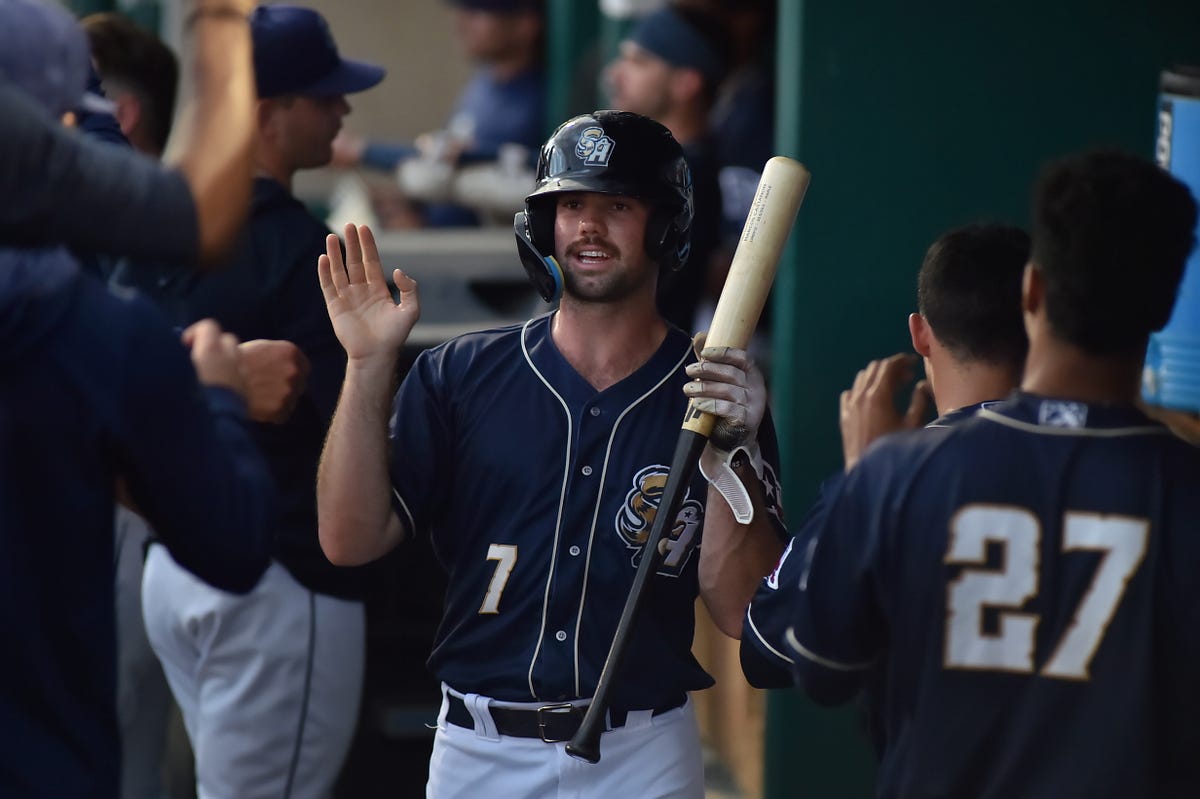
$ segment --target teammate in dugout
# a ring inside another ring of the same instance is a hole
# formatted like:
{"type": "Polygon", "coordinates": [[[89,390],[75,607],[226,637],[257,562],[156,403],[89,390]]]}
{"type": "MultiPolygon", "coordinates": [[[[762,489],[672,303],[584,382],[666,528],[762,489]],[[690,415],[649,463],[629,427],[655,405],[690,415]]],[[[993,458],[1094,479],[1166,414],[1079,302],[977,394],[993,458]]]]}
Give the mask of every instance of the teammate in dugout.
{"type": "Polygon", "coordinates": [[[394,271],[402,302],[393,305],[369,230],[348,225],[346,266],[333,236],[318,268],[334,327],[348,354],[346,380],[319,470],[318,505],[322,546],[334,563],[359,564],[379,557],[410,535],[428,534],[451,579],[443,620],[429,665],[445,686],[427,789],[430,797],[478,796],[480,792],[513,797],[701,796],[704,790],[699,737],[688,693],[713,684],[690,654],[697,593],[714,609],[749,595],[783,548],[777,502],[746,525],[736,525],[724,500],[698,476],[677,514],[610,712],[599,765],[573,759],[563,752],[594,689],[652,522],[689,394],[745,431],[738,453],[762,453],[731,460],[736,473],[777,500],[777,448],[761,375],[743,350],[703,349],[697,364],[688,335],[664,322],[654,304],[659,270],[677,268],[687,257],[692,212],[691,181],[680,147],[663,126],[637,114],[600,111],[569,120],[552,135],[540,154],[537,184],[515,224],[524,264],[547,300],[562,292],[559,308],[520,325],[465,335],[420,355],[389,408],[395,361],[418,315],[416,283],[394,271]]]}
{"type": "MultiPolygon", "coordinates": [[[[923,359],[927,381],[917,385],[906,413],[900,416],[895,405],[896,392],[912,374],[912,355],[898,355],[868,364],[841,398],[840,415],[845,471],[849,471],[872,442],[888,433],[918,428],[925,415],[928,396],[932,394],[939,416],[923,428],[934,436],[973,416],[977,410],[1004,398],[1019,384],[1028,345],[1020,311],[1021,279],[1030,251],[1029,235],[1017,228],[987,223],[957,228],[938,238],[928,249],[918,275],[918,312],[908,316],[913,348],[923,359]]],[[[743,618],[740,661],[748,681],[757,688],[781,688],[793,685],[792,660],[784,639],[794,613],[795,595],[806,561],[805,552],[825,515],[827,500],[841,483],[843,471],[823,482],[818,500],[810,510],[774,570],[761,584],[743,618]]]]}
{"type": "Polygon", "coordinates": [[[1096,153],[1059,162],[1046,173],[1036,192],[1032,259],[1024,274],[1022,305],[1031,345],[1019,394],[940,435],[900,434],[882,442],[862,459],[835,493],[806,567],[788,640],[799,682],[818,701],[842,702],[880,669],[886,688],[874,697],[883,727],[879,796],[1063,797],[1193,797],[1200,794],[1200,684],[1200,598],[1193,585],[1200,566],[1200,453],[1135,408],[1148,334],[1166,324],[1194,237],[1196,206],[1186,187],[1149,162],[1122,154],[1096,153]]]}

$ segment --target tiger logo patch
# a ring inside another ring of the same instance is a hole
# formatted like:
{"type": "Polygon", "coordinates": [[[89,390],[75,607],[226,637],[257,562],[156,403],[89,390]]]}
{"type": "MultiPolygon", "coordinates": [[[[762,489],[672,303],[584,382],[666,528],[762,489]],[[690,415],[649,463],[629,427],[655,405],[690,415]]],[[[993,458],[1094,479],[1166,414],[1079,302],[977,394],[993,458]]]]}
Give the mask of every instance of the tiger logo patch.
{"type": "MultiPolygon", "coordinates": [[[[616,529],[628,549],[635,550],[630,562],[636,567],[640,561],[645,543],[653,526],[668,478],[669,468],[662,465],[653,465],[641,469],[633,478],[632,485],[615,519],[616,529]]],[[[658,573],[665,576],[679,576],[699,542],[699,535],[704,513],[702,503],[690,497],[690,486],[670,527],[659,542],[660,564],[658,573]]]]}

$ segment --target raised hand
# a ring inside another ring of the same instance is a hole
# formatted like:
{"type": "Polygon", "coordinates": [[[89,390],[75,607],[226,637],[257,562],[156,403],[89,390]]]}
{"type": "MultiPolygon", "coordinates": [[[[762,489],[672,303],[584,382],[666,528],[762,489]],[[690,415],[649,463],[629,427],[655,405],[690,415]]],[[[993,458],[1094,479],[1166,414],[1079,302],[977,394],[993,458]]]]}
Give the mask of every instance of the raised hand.
{"type": "Polygon", "coordinates": [[[385,279],[376,244],[369,227],[346,224],[345,229],[346,260],[344,266],[337,237],[331,234],[327,238],[327,253],[318,258],[318,276],[334,331],[346,352],[349,360],[361,362],[382,359],[393,362],[419,317],[419,303],[416,282],[398,269],[392,271],[393,280],[401,295],[399,306],[394,302],[385,279]]]}
{"type": "Polygon", "coordinates": [[[840,426],[843,443],[845,469],[849,470],[857,461],[869,444],[882,435],[920,427],[927,412],[931,398],[927,382],[922,380],[914,387],[908,408],[903,415],[897,411],[895,404],[897,393],[902,385],[912,379],[918,356],[910,354],[897,354],[885,359],[872,361],[858,373],[852,387],[840,394],[840,426]]]}

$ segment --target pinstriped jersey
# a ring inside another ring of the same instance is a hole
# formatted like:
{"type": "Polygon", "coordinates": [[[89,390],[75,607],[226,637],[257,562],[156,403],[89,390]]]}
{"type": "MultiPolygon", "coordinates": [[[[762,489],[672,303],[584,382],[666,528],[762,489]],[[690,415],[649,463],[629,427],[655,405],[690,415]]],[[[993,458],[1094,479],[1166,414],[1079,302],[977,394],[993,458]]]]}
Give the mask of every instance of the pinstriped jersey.
{"type": "Polygon", "coordinates": [[[831,501],[797,595],[794,625],[787,636],[800,680],[815,697],[838,701],[878,667],[883,677],[871,700],[882,727],[881,796],[1062,797],[1192,797],[1200,795],[1200,682],[1200,592],[1200,453],[1132,408],[1101,406],[1018,393],[1010,400],[938,435],[908,434],[880,442],[846,477],[831,501]]]}
{"type": "MultiPolygon", "coordinates": [[[[462,336],[420,355],[396,395],[392,420],[391,475],[395,510],[413,531],[429,531],[435,553],[450,575],[445,610],[429,664],[435,674],[456,689],[510,701],[559,700],[592,695],[654,518],[685,412],[684,366],[693,359],[689,337],[672,327],[656,353],[631,376],[598,392],[565,361],[550,338],[551,313],[521,325],[462,336]]],[[[697,472],[667,534],[659,572],[654,578],[624,666],[627,676],[614,690],[613,707],[640,709],[662,706],[713,682],[691,655],[700,539],[708,486],[697,472]]],[[[778,453],[769,417],[758,434],[773,486],[778,453]]]]}

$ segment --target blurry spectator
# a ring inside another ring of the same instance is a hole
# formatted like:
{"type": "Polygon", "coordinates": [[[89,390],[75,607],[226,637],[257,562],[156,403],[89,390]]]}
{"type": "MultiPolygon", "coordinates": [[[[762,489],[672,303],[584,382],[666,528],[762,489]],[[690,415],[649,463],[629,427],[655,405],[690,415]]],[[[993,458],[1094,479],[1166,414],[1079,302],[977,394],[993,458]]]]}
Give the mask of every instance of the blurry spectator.
{"type": "MultiPolygon", "coordinates": [[[[414,144],[399,144],[370,141],[344,132],[334,143],[334,166],[363,165],[389,171],[406,161],[424,160],[441,166],[419,171],[420,183],[435,182],[438,188],[430,188],[428,195],[445,194],[454,166],[500,159],[503,145],[516,143],[525,149],[524,159],[532,165],[545,134],[545,79],[543,67],[543,0],[447,0],[454,8],[454,35],[466,56],[478,66],[458,97],[454,111],[443,130],[421,136],[414,144]]],[[[434,226],[476,225],[480,218],[472,209],[442,202],[426,202],[406,224],[434,226]]],[[[401,180],[413,188],[417,179],[401,180]]]]}
{"type": "Polygon", "coordinates": [[[164,150],[173,117],[178,76],[177,62],[172,52],[159,38],[118,13],[99,13],[83,18],[82,24],[90,42],[92,57],[102,81],[104,92],[116,107],[114,112],[123,134],[138,151],[157,158],[164,150]]]}
{"type": "Polygon", "coordinates": [[[280,512],[274,520],[272,563],[252,593],[234,598],[195,579],[158,546],[152,546],[146,562],[143,592],[147,631],[179,705],[195,754],[199,797],[326,796],[337,777],[355,729],[363,674],[365,635],[361,573],[331,566],[318,547],[315,511],[315,466],[344,373],[345,358],[332,330],[314,271],[329,231],[290,193],[295,172],[328,164],[333,139],[350,109],[344,95],[368,89],[383,80],[383,68],[341,57],[324,18],[311,9],[288,5],[265,5],[251,15],[257,95],[256,177],[249,227],[225,270],[199,276],[130,265],[113,280],[143,290],[180,325],[211,316],[243,338],[283,339],[299,346],[312,365],[307,389],[283,424],[256,424],[254,432],[280,492],[280,512]],[[204,640],[197,646],[198,625],[204,640]]]}
{"type": "Polygon", "coordinates": [[[682,146],[694,180],[695,208],[691,252],[683,269],[663,276],[660,281],[659,304],[661,313],[673,324],[693,333],[697,307],[704,291],[706,275],[728,257],[716,254],[720,243],[721,203],[716,145],[709,126],[709,117],[728,62],[728,40],[720,19],[702,9],[676,3],[643,17],[620,45],[619,55],[607,68],[606,83],[614,108],[646,115],[667,127],[682,146]]]}
{"type": "MultiPolygon", "coordinates": [[[[269,539],[265,531],[275,497],[270,478],[245,426],[244,386],[236,340],[207,320],[186,331],[192,362],[162,318],[142,300],[115,297],[80,272],[74,259],[62,245],[15,249],[6,241],[0,245],[0,362],[5,379],[0,382],[0,619],[8,644],[0,700],[0,796],[115,798],[120,765],[114,689],[113,504],[117,477],[125,478],[131,497],[158,526],[165,544],[188,569],[228,591],[248,591],[266,567],[269,539]]],[[[85,36],[73,18],[51,4],[30,0],[7,0],[0,9],[0,71],[6,92],[5,107],[19,109],[18,134],[51,131],[38,125],[77,109],[87,81],[88,53],[85,36]],[[29,116],[30,105],[11,102],[19,95],[38,110],[29,116]]],[[[228,15],[247,11],[227,3],[222,14],[203,11],[196,24],[212,15],[223,32],[201,38],[224,45],[229,90],[249,76],[249,43],[243,23],[228,25],[228,15]]],[[[230,122],[236,132],[239,115],[233,110],[230,122]]],[[[76,153],[67,145],[55,153],[76,153]]]]}

